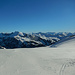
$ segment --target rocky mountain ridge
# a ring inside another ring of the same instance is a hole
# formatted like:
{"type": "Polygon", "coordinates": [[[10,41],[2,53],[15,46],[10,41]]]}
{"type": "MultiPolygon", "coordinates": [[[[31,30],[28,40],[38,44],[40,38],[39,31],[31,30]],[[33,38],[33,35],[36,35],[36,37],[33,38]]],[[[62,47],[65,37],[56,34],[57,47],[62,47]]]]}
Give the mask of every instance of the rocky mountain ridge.
{"type": "Polygon", "coordinates": [[[75,33],[65,33],[67,32],[63,33],[64,32],[60,33],[50,32],[44,33],[38,32],[40,33],[35,33],[29,34],[16,31],[17,32],[7,33],[0,33],[0,48],[5,48],[9,49],[12,48],[10,49],[17,48],[32,48],[37,47],[48,46],[57,42],[58,41],[63,39],[69,36],[71,36],[75,35],[75,33]]]}

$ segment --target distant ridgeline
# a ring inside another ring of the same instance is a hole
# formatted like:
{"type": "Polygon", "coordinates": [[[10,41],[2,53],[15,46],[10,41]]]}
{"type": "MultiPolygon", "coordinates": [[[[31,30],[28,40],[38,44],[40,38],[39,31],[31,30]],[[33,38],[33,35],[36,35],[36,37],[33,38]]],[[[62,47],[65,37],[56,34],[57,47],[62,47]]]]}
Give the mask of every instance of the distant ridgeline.
{"type": "Polygon", "coordinates": [[[71,37],[75,36],[75,33],[60,32],[58,33],[53,32],[41,33],[43,32],[28,34],[24,33],[16,31],[17,32],[7,33],[0,33],[0,49],[5,49],[5,48],[9,49],[18,48],[30,48],[39,47],[48,46],[53,44],[67,37],[71,37]]]}

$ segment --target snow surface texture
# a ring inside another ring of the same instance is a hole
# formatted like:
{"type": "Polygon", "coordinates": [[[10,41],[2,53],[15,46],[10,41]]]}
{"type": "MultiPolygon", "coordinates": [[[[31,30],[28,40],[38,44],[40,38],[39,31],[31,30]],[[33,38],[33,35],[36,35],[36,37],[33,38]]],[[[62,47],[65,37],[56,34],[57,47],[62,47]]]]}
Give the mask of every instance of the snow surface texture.
{"type": "Polygon", "coordinates": [[[75,42],[75,38],[72,37],[67,40],[63,42],[61,42],[61,47],[60,44],[57,43],[58,46],[54,48],[52,47],[51,49],[48,45],[48,47],[32,48],[27,48],[11,49],[0,49],[0,75],[75,75],[75,44],[74,46],[75,42]],[[70,44],[70,49],[69,47],[70,44]]]}

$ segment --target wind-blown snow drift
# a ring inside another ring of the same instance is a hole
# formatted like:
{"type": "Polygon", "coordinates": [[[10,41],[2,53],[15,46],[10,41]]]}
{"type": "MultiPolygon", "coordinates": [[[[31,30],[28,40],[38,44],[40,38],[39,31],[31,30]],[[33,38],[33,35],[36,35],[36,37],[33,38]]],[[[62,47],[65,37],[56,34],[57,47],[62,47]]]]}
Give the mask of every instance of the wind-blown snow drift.
{"type": "Polygon", "coordinates": [[[69,40],[64,41],[64,43],[59,46],[60,45],[59,43],[58,47],[52,48],[48,47],[32,48],[27,48],[11,49],[4,49],[6,50],[0,49],[0,75],[75,75],[75,46],[73,45],[75,41],[75,38],[71,39],[73,38],[70,39],[69,37],[69,40]],[[68,46],[71,45],[69,46],[73,48],[70,48],[66,47],[68,44],[68,46]],[[63,47],[65,48],[62,48],[63,47]]]}

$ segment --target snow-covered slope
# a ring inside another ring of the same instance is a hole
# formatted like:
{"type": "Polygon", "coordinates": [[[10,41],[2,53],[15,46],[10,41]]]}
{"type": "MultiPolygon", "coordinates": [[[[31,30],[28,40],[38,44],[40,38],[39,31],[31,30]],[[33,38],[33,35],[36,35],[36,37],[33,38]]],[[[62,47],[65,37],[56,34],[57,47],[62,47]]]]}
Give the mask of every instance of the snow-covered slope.
{"type": "Polygon", "coordinates": [[[68,37],[59,41],[49,47],[53,47],[66,48],[74,48],[75,44],[75,36],[72,36],[68,37]]]}
{"type": "Polygon", "coordinates": [[[58,44],[58,47],[52,48],[48,47],[32,48],[27,48],[11,49],[0,49],[0,75],[75,75],[75,44],[74,46],[75,42],[75,38],[74,37],[70,37],[70,38],[63,42],[64,43],[60,42],[62,43],[60,47],[58,44]],[[69,46],[73,48],[68,48],[69,46]]]}

